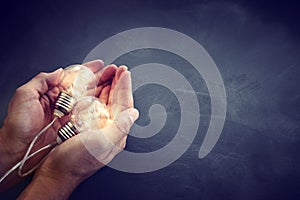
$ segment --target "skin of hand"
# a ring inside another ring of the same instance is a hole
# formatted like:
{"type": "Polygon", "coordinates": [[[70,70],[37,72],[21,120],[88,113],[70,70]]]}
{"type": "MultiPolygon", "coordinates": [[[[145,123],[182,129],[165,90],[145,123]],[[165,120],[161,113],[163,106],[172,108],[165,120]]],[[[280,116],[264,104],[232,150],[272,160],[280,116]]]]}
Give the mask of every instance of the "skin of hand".
{"type": "MultiPolygon", "coordinates": [[[[0,163],[0,175],[4,174],[11,167],[22,159],[30,143],[37,133],[53,119],[53,106],[61,88],[59,81],[63,75],[63,69],[59,69],[51,73],[40,73],[27,83],[17,89],[9,105],[7,116],[0,130],[0,154],[1,158],[0,163]]],[[[57,136],[57,130],[67,119],[61,119],[56,121],[38,140],[33,149],[32,152],[54,141],[57,136]]],[[[108,66],[105,68],[102,60],[96,60],[83,64],[91,69],[98,78],[104,75],[106,77],[110,76],[116,72],[116,66],[108,66]]],[[[15,172],[6,178],[0,185],[0,191],[6,189],[22,179],[15,172]]],[[[24,167],[24,172],[39,162],[49,151],[44,151],[30,159],[26,163],[24,167]]]]}
{"type": "MultiPolygon", "coordinates": [[[[32,181],[29,185],[23,192],[19,198],[20,199],[67,199],[71,193],[77,186],[78,184],[101,168],[112,160],[114,156],[124,149],[126,142],[127,135],[132,125],[139,115],[138,111],[134,107],[133,102],[131,80],[131,75],[125,66],[121,66],[117,70],[111,84],[102,84],[106,81],[100,81],[100,86],[98,87],[97,96],[101,102],[106,104],[111,116],[105,125],[101,130],[85,132],[79,134],[71,138],[60,145],[51,152],[45,161],[38,169],[32,181]]],[[[102,80],[109,80],[109,77],[101,76],[102,80]]]]}

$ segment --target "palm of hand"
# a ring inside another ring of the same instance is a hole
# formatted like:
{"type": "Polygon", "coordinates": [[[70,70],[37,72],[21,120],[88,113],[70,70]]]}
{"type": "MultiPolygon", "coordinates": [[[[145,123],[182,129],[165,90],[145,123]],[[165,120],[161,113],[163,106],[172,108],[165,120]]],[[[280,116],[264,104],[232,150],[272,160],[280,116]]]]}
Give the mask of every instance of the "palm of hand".
{"type": "MultiPolygon", "coordinates": [[[[53,106],[58,95],[63,86],[60,85],[63,69],[59,69],[51,73],[41,73],[24,85],[18,88],[9,106],[8,115],[4,123],[4,126],[8,133],[8,137],[12,137],[12,144],[21,144],[19,151],[23,153],[27,148],[29,144],[39,131],[52,121],[53,117],[53,106]]],[[[56,121],[38,140],[36,145],[34,146],[33,151],[54,141],[57,135],[56,132],[67,120],[67,116],[56,121]]],[[[96,74],[95,75],[100,77],[100,72],[103,67],[103,63],[100,59],[83,64],[96,74]]]]}
{"type": "MultiPolygon", "coordinates": [[[[56,96],[57,96],[59,89],[56,87],[52,88],[44,94],[39,94],[39,92],[33,89],[27,88],[31,86],[26,84],[19,88],[18,88],[9,106],[8,115],[5,121],[6,127],[9,127],[9,132],[14,133],[13,135],[16,141],[18,141],[25,146],[24,147],[25,149],[39,131],[52,120],[53,116],[52,111],[50,105],[52,105],[56,96]]],[[[50,128],[45,135],[38,142],[37,148],[47,144],[52,141],[55,134],[54,128],[50,128]]]]}
{"type": "MultiPolygon", "coordinates": [[[[130,72],[127,71],[126,67],[119,67],[117,71],[115,69],[111,71],[116,71],[111,84],[100,84],[96,95],[102,103],[106,104],[109,111],[110,111],[111,117],[106,124],[100,131],[84,132],[66,141],[59,146],[51,154],[40,169],[40,173],[55,173],[60,175],[65,174],[75,174],[82,178],[84,178],[90,175],[98,169],[112,160],[113,157],[125,147],[126,138],[134,119],[131,119],[128,114],[128,109],[133,108],[133,100],[132,96],[130,72]]],[[[111,77],[105,77],[105,72],[101,78],[109,80],[111,77]]],[[[107,75],[111,73],[106,73],[107,75]]]]}

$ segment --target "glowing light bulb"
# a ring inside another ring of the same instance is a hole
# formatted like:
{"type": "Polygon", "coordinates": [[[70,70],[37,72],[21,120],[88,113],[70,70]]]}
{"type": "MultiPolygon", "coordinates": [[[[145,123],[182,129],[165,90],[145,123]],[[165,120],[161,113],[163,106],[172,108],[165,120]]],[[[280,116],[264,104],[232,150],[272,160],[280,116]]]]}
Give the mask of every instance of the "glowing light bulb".
{"type": "Polygon", "coordinates": [[[71,113],[70,120],[62,127],[58,130],[58,134],[57,143],[61,144],[60,143],[80,133],[80,132],[94,130],[98,130],[104,127],[106,123],[110,116],[105,104],[103,104],[95,97],[88,96],[80,99],[78,101],[75,105],[71,113]]]}
{"type": "Polygon", "coordinates": [[[54,113],[55,116],[60,117],[70,113],[75,102],[81,97],[86,96],[90,96],[94,95],[96,86],[97,86],[97,81],[95,76],[93,72],[88,68],[82,65],[72,65],[64,69],[64,77],[60,80],[60,84],[63,88],[59,95],[54,107],[55,108],[54,113]]]}

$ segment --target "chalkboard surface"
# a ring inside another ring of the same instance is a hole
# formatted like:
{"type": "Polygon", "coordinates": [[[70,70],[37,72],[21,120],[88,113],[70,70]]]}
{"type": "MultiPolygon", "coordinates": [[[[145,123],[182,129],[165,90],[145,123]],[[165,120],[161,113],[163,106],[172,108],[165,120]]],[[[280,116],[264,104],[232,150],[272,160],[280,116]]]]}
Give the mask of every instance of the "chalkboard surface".
{"type": "MultiPolygon", "coordinates": [[[[101,1],[49,1],[38,2],[23,1],[4,3],[1,7],[1,25],[0,116],[1,123],[5,119],[8,104],[16,88],[41,71],[51,71],[59,67],[82,62],[92,49],[106,39],[120,32],[139,27],[162,27],[178,31],[192,38],[202,45],[217,65],[224,82],[227,98],[227,108],[226,119],[222,133],[216,145],[206,157],[199,159],[198,154],[210,122],[211,112],[211,98],[202,76],[183,58],[170,52],[154,49],[143,49],[129,52],[115,60],[115,64],[126,64],[131,71],[135,66],[147,63],[160,63],[172,67],[188,79],[194,90],[200,106],[200,119],[198,131],[193,143],[179,159],[163,169],[147,173],[126,173],[107,167],[102,169],[84,182],[73,193],[69,199],[210,199],[300,199],[300,161],[299,157],[300,143],[300,98],[299,15],[294,4],[273,2],[268,4],[257,1],[150,1],[152,0],[107,2],[101,1]]],[[[136,152],[150,152],[161,148],[170,142],[174,137],[178,128],[181,114],[178,99],[168,88],[155,84],[147,84],[134,92],[135,104],[140,111],[140,118],[136,123],[142,127],[152,122],[149,117],[149,108],[154,104],[159,104],[164,107],[167,115],[165,124],[155,136],[147,138],[129,137],[126,150],[136,152]]],[[[0,194],[0,199],[16,199],[31,178],[0,194]]]]}

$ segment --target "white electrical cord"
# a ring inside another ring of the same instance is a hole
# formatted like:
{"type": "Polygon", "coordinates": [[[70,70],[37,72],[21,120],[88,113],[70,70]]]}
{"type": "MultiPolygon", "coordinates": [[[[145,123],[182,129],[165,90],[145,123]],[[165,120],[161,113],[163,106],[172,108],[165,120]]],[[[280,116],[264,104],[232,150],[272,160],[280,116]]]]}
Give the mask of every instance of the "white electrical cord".
{"type": "MultiPolygon", "coordinates": [[[[54,142],[56,143],[52,143],[45,146],[36,151],[28,156],[27,159],[31,158],[32,157],[42,151],[50,148],[56,145],[58,143],[54,142]]],[[[16,169],[20,166],[21,162],[21,161],[19,162],[15,165],[2,176],[0,180],[0,183],[9,175],[16,169]]],[[[40,163],[30,170],[30,173],[38,167],[41,162],[40,163]]]]}
{"type": "Polygon", "coordinates": [[[33,147],[37,140],[44,132],[50,128],[57,119],[57,117],[53,117],[55,118],[45,127],[37,134],[30,144],[30,146],[28,148],[26,153],[21,161],[18,171],[19,176],[23,177],[26,176],[35,170],[39,164],[28,171],[24,173],[22,173],[22,169],[24,165],[29,158],[30,157],[28,157],[33,147]]]}
{"type": "Polygon", "coordinates": [[[36,151],[31,154],[30,153],[34,145],[39,137],[47,130],[52,126],[57,119],[57,117],[53,117],[55,118],[45,127],[37,134],[30,144],[25,155],[24,155],[23,159],[6,172],[1,178],[0,181],[0,183],[9,175],[15,170],[18,168],[19,168],[18,172],[19,176],[23,177],[28,175],[34,171],[40,165],[44,159],[43,159],[36,165],[26,172],[24,173],[22,173],[22,169],[27,160],[28,160],[32,157],[40,152],[50,148],[58,144],[57,143],[57,142],[52,143],[45,146],[36,151]]]}

